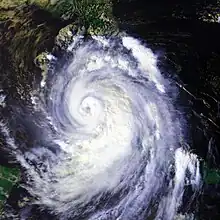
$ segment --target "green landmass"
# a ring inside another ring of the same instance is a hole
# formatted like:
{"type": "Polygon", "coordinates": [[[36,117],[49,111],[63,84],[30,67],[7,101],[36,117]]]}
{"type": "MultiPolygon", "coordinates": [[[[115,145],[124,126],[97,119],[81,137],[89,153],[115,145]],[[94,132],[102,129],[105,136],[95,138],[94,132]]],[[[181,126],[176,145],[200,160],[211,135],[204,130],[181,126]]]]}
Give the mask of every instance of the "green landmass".
{"type": "Polygon", "coordinates": [[[0,166],[0,213],[1,215],[2,208],[4,203],[8,197],[10,193],[11,190],[15,184],[19,181],[20,177],[20,173],[19,169],[15,168],[10,168],[2,166],[0,166]]]}
{"type": "Polygon", "coordinates": [[[218,169],[214,169],[214,168],[212,169],[208,167],[205,164],[204,167],[204,173],[203,171],[204,178],[204,182],[207,184],[211,184],[209,185],[216,184],[220,184],[220,170],[218,169]]]}

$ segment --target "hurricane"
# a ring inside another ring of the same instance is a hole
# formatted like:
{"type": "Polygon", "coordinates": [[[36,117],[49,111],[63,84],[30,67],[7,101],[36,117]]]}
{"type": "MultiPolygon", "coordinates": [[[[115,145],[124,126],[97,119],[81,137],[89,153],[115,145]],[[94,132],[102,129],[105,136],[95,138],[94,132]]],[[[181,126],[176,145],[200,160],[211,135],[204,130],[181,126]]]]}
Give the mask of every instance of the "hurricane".
{"type": "Polygon", "coordinates": [[[87,39],[82,36],[76,36],[73,41],[66,50],[65,58],[61,58],[53,54],[47,55],[50,61],[48,73],[41,83],[40,89],[33,94],[33,111],[38,112],[40,116],[31,120],[37,123],[41,140],[36,142],[34,146],[24,151],[18,148],[5,124],[1,121],[1,132],[15,153],[16,159],[24,170],[25,182],[23,186],[33,197],[32,203],[36,204],[52,213],[60,219],[116,220],[135,220],[154,219],[173,220],[181,207],[185,187],[190,186],[196,191],[200,184],[199,159],[190,150],[184,142],[187,131],[187,122],[177,103],[178,89],[173,79],[167,74],[162,74],[158,66],[158,55],[151,50],[144,42],[128,35],[122,35],[115,37],[94,36],[87,39]]]}

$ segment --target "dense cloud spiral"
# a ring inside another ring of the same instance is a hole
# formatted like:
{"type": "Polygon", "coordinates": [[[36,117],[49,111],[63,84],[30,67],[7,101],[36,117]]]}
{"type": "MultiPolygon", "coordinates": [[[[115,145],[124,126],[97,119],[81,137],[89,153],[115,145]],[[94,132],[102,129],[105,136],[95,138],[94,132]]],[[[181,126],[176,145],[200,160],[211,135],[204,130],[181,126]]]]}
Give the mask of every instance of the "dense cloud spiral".
{"type": "MultiPolygon", "coordinates": [[[[141,220],[151,216],[156,219],[172,220],[180,204],[185,183],[194,185],[199,183],[199,169],[196,157],[182,149],[179,144],[184,125],[173,106],[173,98],[169,95],[174,88],[168,79],[164,78],[157,67],[157,56],[137,40],[129,36],[119,37],[115,39],[107,39],[103,37],[98,37],[85,41],[79,35],[68,49],[71,59],[58,71],[54,69],[48,77],[43,88],[44,99],[40,106],[47,115],[48,120],[55,133],[50,140],[49,145],[39,146],[25,153],[17,156],[22,166],[26,168],[29,181],[27,188],[36,199],[35,203],[45,207],[63,219],[78,219],[103,220],[116,219],[125,220],[132,219],[141,220]],[[55,152],[52,148],[61,150],[55,152]]],[[[51,62],[58,62],[57,58],[53,57],[51,62]]]]}

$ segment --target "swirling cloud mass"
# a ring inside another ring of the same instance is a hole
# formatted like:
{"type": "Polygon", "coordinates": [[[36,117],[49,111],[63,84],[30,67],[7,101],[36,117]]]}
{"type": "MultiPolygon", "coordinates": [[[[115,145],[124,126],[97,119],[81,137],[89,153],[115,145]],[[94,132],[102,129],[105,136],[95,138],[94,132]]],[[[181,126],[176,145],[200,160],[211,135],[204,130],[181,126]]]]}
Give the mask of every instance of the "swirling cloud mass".
{"type": "MultiPolygon", "coordinates": [[[[36,198],[35,203],[43,206],[62,219],[119,220],[142,220],[147,218],[162,219],[166,220],[173,219],[181,203],[184,186],[186,182],[194,186],[199,183],[199,166],[196,156],[180,148],[180,140],[183,136],[184,124],[179,114],[175,109],[173,104],[175,100],[170,95],[175,89],[170,80],[162,76],[157,66],[157,57],[151,50],[132,37],[125,36],[115,39],[109,39],[102,37],[95,37],[84,41],[82,37],[78,37],[68,49],[69,58],[62,68],[52,69],[46,80],[46,84],[42,87],[43,101],[36,103],[46,114],[54,133],[49,139],[50,144],[36,147],[23,154],[18,154],[17,158],[25,169],[28,177],[26,188],[36,198]],[[50,149],[60,149],[55,151],[50,149]]],[[[57,58],[53,57],[51,62],[59,62],[57,58]]]]}

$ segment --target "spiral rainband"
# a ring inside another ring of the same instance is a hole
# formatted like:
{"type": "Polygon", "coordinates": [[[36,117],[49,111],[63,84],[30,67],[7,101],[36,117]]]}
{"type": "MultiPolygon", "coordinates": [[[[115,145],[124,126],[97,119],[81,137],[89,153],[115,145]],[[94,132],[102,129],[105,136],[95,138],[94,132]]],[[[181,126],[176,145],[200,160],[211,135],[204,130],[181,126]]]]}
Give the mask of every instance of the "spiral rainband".
{"type": "MultiPolygon", "coordinates": [[[[157,57],[151,50],[137,40],[129,36],[113,38],[97,37],[85,41],[78,37],[68,49],[70,57],[61,68],[52,68],[42,89],[43,101],[38,101],[37,105],[47,116],[49,122],[54,131],[48,137],[50,143],[39,145],[24,154],[17,155],[17,159],[26,170],[29,181],[25,186],[36,199],[34,203],[46,208],[62,219],[120,219],[124,220],[133,219],[141,220],[151,216],[157,219],[173,219],[181,202],[182,194],[186,180],[191,184],[195,186],[199,184],[199,165],[196,156],[181,148],[180,143],[185,125],[180,114],[174,107],[175,100],[170,95],[174,87],[169,79],[162,76],[157,66],[157,57]],[[60,148],[55,153],[52,148],[60,148]]],[[[59,59],[53,57],[51,62],[59,64],[59,59]]]]}

